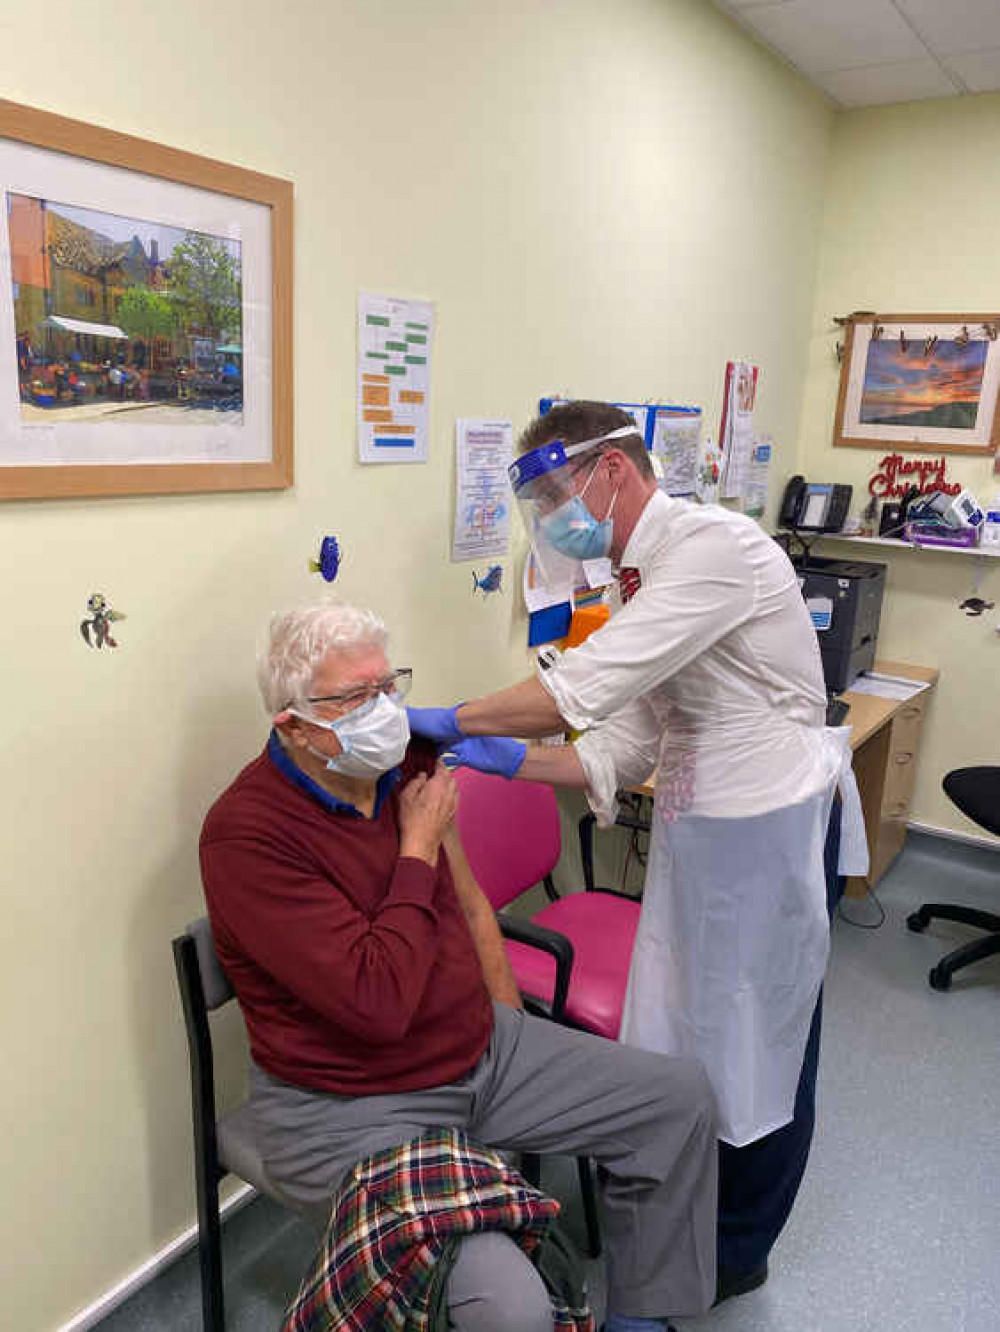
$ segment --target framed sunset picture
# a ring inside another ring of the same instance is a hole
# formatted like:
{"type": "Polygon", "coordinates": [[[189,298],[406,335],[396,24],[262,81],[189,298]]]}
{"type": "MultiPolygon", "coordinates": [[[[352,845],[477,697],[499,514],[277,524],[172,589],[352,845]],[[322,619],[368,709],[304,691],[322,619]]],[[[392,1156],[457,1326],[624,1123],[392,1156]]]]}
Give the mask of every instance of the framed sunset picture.
{"type": "Polygon", "coordinates": [[[847,323],[833,442],[838,446],[883,449],[887,446],[917,450],[978,454],[992,454],[1000,441],[1000,415],[996,412],[1000,383],[1000,315],[885,315],[857,317],[847,323]]]}

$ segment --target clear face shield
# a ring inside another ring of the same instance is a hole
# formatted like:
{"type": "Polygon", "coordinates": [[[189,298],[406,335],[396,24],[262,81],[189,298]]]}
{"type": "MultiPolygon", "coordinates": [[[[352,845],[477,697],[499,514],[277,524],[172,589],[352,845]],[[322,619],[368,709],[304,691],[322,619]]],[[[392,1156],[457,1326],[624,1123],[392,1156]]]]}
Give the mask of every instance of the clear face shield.
{"type": "Polygon", "coordinates": [[[520,456],[508,469],[512,488],[543,581],[550,588],[574,587],[585,581],[581,568],[583,561],[606,558],[611,548],[613,499],[606,515],[596,519],[585,503],[586,492],[601,456],[583,457],[601,443],[632,436],[641,437],[633,424],[571,446],[557,438],[520,456]]]}

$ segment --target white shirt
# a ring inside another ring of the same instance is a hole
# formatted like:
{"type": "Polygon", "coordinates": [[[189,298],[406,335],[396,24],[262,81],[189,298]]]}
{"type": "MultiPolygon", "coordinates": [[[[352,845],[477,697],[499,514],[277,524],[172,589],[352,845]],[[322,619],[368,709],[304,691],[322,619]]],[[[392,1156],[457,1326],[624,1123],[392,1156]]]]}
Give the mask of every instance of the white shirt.
{"type": "Polygon", "coordinates": [[[656,802],[668,819],[685,812],[723,817],[752,816],[798,802],[829,785],[834,770],[824,735],[826,695],[818,642],[788,556],[751,519],[714,506],[701,506],[656,492],[646,505],[622,555],[622,567],[638,567],[642,588],[605,626],[538,675],[570,727],[586,732],[575,744],[586,774],[591,804],[601,823],[614,822],[617,790],[648,778],[659,760],[656,802]]]}

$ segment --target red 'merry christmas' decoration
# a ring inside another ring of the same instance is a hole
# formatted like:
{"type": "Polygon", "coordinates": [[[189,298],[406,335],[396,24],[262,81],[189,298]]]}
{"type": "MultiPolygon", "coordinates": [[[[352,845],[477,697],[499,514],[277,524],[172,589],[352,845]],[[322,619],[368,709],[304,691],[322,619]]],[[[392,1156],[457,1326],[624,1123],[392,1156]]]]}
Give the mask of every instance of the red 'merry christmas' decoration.
{"type": "Polygon", "coordinates": [[[880,462],[878,471],[873,474],[868,485],[869,492],[874,498],[881,499],[902,498],[911,486],[916,485],[922,494],[938,491],[951,495],[959,494],[962,486],[947,482],[945,475],[946,461],[944,457],[933,460],[922,459],[906,460],[899,454],[885,455],[880,462]]]}

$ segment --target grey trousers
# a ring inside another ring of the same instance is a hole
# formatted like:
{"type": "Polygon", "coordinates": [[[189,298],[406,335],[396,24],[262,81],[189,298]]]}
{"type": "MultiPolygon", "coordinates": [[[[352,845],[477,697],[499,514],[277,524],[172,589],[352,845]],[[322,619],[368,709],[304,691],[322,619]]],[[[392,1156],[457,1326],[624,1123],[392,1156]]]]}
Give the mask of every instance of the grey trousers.
{"type": "Polygon", "coordinates": [[[250,1102],[266,1168],[277,1187],[301,1209],[326,1211],[347,1170],[363,1155],[400,1144],[434,1126],[456,1126],[480,1142],[499,1149],[594,1156],[600,1168],[608,1271],[608,1309],[639,1318],[702,1313],[714,1300],[716,1274],[717,1152],[714,1099],[705,1073],[696,1061],[647,1052],[567,1028],[494,1004],[495,1025],[487,1052],[467,1075],[453,1084],[405,1093],[349,1098],[295,1087],[251,1066],[250,1102]]]}

